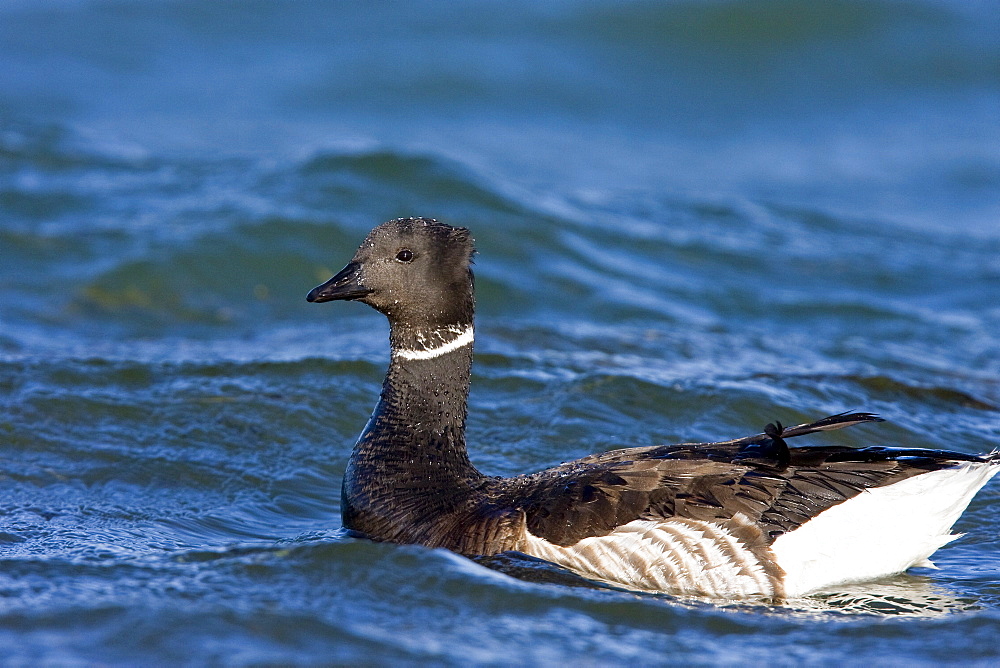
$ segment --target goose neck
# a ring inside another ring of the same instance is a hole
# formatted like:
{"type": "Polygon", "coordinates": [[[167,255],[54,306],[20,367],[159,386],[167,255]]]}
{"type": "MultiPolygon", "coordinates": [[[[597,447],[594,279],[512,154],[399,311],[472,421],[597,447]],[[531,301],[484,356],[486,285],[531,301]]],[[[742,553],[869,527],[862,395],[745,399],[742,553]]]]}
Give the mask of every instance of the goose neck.
{"type": "Polygon", "coordinates": [[[402,331],[394,327],[391,332],[392,356],[378,404],[358,443],[361,457],[367,454],[375,455],[382,462],[395,459],[412,463],[412,471],[423,467],[429,470],[468,473],[472,471],[465,448],[465,430],[472,361],[473,329],[471,324],[432,329],[402,331]]]}

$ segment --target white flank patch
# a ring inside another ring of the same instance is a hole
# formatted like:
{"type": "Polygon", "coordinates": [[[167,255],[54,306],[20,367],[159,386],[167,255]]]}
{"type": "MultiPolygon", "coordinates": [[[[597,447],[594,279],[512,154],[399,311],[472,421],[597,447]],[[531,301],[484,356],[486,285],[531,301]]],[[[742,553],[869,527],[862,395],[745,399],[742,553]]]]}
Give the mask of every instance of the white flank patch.
{"type": "MultiPolygon", "coordinates": [[[[463,329],[455,328],[448,328],[444,330],[435,330],[432,335],[439,340],[445,339],[444,334],[458,334],[455,338],[438,345],[419,350],[399,349],[393,351],[393,355],[408,360],[423,360],[432,359],[459,349],[474,342],[474,329],[471,325],[463,329]]],[[[420,336],[421,344],[426,337],[420,336]]]]}
{"type": "Polygon", "coordinates": [[[862,581],[902,572],[913,566],[929,564],[928,559],[938,548],[960,536],[950,534],[950,530],[981,487],[1000,471],[1000,461],[988,463],[963,463],[951,468],[921,474],[887,486],[867,489],[858,495],[821,513],[795,530],[779,537],[771,547],[776,562],[786,573],[784,587],[787,597],[797,597],[838,584],[862,581]]]}
{"type": "Polygon", "coordinates": [[[528,532],[524,552],[570,569],[584,577],[631,589],[723,598],[771,597],[775,595],[774,584],[755,555],[721,525],[709,522],[676,518],[661,521],[637,520],[621,526],[608,535],[586,538],[569,547],[561,547],[528,532]]]}

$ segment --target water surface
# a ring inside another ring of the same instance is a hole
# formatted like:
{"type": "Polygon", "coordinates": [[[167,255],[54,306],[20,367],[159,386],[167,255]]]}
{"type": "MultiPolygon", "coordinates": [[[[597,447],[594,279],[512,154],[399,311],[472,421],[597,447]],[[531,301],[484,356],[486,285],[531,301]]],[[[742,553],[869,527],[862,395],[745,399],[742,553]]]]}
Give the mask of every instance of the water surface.
{"type": "Polygon", "coordinates": [[[307,305],[304,293],[341,267],[370,228],[388,217],[420,214],[471,227],[477,242],[477,341],[469,426],[472,459],[486,473],[512,476],[612,447],[727,438],[851,409],[875,411],[889,420],[810,441],[987,451],[1000,445],[1000,40],[994,4],[959,2],[614,2],[337,4],[268,0],[234,3],[42,0],[0,6],[0,645],[12,665],[443,663],[994,663],[1000,655],[1000,485],[985,488],[955,528],[967,535],[934,557],[941,570],[920,569],[876,583],[844,587],[784,606],[722,605],[598,588],[557,570],[515,557],[470,561],[443,551],[367,543],[340,532],[339,483],[351,446],[374,404],[388,357],[387,325],[364,305],[307,305]]]}

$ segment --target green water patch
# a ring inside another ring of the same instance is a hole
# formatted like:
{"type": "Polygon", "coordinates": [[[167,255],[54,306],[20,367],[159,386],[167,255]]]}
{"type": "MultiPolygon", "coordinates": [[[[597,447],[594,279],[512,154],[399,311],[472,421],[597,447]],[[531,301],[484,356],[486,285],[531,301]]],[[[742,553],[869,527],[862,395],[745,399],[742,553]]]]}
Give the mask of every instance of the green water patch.
{"type": "Polygon", "coordinates": [[[282,219],[267,219],[260,222],[231,229],[222,234],[208,233],[182,243],[158,244],[146,250],[141,258],[130,259],[126,256],[110,268],[75,284],[71,300],[65,307],[69,314],[78,313],[94,325],[102,321],[144,334],[174,329],[201,328],[225,329],[242,326],[265,319],[274,322],[302,310],[306,291],[333,274],[331,258],[356,244],[334,228],[308,222],[282,219]]]}
{"type": "MultiPolygon", "coordinates": [[[[391,200],[403,197],[438,203],[443,207],[453,210],[462,203],[471,210],[515,214],[524,212],[521,207],[479,183],[472,173],[458,164],[436,156],[426,155],[409,155],[391,151],[376,151],[354,155],[330,154],[315,156],[300,167],[300,174],[305,178],[307,186],[316,186],[316,196],[342,196],[349,193],[361,198],[364,193],[374,191],[391,200]]],[[[405,214],[386,215],[392,217],[405,214]]]]}

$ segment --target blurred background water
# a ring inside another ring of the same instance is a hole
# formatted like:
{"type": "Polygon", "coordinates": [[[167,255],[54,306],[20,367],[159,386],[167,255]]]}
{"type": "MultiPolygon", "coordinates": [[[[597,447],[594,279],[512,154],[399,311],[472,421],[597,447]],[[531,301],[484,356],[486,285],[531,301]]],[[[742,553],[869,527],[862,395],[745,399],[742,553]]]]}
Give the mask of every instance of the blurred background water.
{"type": "Polygon", "coordinates": [[[1000,485],[986,488],[956,527],[967,535],[934,558],[939,566],[773,608],[709,603],[607,590],[518,558],[471,561],[440,551],[366,543],[340,534],[339,483],[352,443],[375,402],[388,355],[385,321],[362,305],[309,306],[304,293],[341,267],[371,226],[393,216],[424,215],[471,227],[477,240],[478,334],[469,433],[473,461],[488,474],[518,474],[611,447],[727,438],[851,409],[877,411],[890,421],[813,441],[987,450],[1000,446],[1000,13],[997,3],[969,1],[781,0],[332,3],[313,1],[6,0],[0,8],[0,663],[11,665],[437,663],[994,663],[1000,658],[1000,485]]]}

